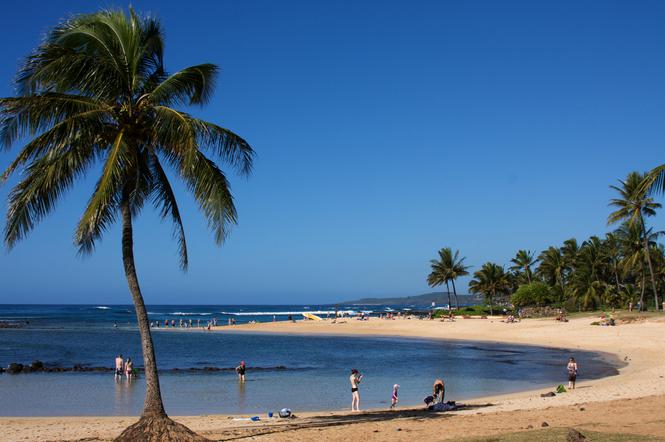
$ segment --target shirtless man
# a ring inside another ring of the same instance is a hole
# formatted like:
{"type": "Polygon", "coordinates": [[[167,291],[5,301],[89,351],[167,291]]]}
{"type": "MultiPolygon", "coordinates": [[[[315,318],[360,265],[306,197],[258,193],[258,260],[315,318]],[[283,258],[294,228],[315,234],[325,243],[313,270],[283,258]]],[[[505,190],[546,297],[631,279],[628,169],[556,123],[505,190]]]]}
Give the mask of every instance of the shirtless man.
{"type": "Polygon", "coordinates": [[[352,369],[351,374],[349,379],[351,384],[352,400],[352,411],[360,411],[359,408],[360,396],[359,398],[358,386],[364,376],[356,369],[352,369]]]}
{"type": "Polygon", "coordinates": [[[124,362],[123,358],[121,354],[119,354],[115,359],[115,381],[120,380],[123,374],[124,362]]]}

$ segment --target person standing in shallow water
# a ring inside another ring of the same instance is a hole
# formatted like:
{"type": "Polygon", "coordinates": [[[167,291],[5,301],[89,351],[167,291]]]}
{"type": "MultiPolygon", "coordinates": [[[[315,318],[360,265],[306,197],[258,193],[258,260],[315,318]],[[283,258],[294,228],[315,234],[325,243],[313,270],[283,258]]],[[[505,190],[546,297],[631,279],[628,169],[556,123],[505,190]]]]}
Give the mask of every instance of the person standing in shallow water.
{"type": "Polygon", "coordinates": [[[124,361],[121,353],[115,358],[115,380],[120,380],[123,374],[124,361]]]}
{"type": "Polygon", "coordinates": [[[349,379],[351,384],[352,400],[352,411],[360,411],[359,408],[360,399],[358,386],[364,376],[356,369],[352,369],[351,374],[349,379]]]}
{"type": "Polygon", "coordinates": [[[239,378],[240,381],[243,382],[245,381],[245,377],[246,369],[245,362],[243,361],[241,361],[239,366],[235,367],[237,368],[235,369],[238,374],[239,378]]]}
{"type": "Polygon", "coordinates": [[[571,357],[568,362],[567,366],[568,378],[568,388],[571,389],[575,389],[576,378],[578,370],[578,365],[574,358],[572,357],[571,357]]]}

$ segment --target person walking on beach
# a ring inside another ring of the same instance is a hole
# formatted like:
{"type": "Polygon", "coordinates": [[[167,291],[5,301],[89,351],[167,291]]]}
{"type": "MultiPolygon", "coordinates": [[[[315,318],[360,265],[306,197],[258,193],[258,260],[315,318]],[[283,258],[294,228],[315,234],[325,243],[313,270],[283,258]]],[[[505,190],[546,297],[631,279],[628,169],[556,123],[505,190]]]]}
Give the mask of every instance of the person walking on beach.
{"type": "Polygon", "coordinates": [[[433,385],[433,396],[434,398],[436,403],[443,403],[445,398],[445,384],[443,380],[441,379],[436,379],[433,385]]]}
{"type": "Polygon", "coordinates": [[[125,362],[125,375],[128,380],[132,379],[133,371],[133,363],[130,357],[129,356],[125,362]]]}
{"type": "Polygon", "coordinates": [[[568,388],[571,389],[575,389],[576,378],[578,370],[578,365],[574,358],[572,357],[571,357],[568,362],[567,366],[568,378],[568,388]]]}
{"type": "Polygon", "coordinates": [[[351,370],[351,374],[349,379],[351,384],[352,400],[352,411],[359,411],[360,396],[359,395],[358,386],[364,376],[355,368],[351,370]]]}
{"type": "Polygon", "coordinates": [[[122,354],[118,354],[116,358],[115,359],[115,381],[120,380],[121,377],[123,373],[124,364],[124,360],[123,359],[122,354]]]}
{"type": "Polygon", "coordinates": [[[244,361],[241,361],[239,367],[238,365],[235,369],[239,377],[239,380],[242,382],[246,381],[245,380],[246,367],[244,361]]]}
{"type": "Polygon", "coordinates": [[[391,410],[395,408],[398,402],[398,392],[399,386],[398,384],[394,384],[393,389],[391,400],[391,404],[390,408],[391,410]]]}

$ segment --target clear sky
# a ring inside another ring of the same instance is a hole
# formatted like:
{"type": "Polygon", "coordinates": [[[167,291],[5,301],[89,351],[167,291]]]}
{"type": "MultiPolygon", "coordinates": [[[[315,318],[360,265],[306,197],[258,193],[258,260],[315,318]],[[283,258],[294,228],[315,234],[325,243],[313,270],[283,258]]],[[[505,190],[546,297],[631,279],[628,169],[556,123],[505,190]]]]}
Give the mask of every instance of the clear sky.
{"type": "MultiPolygon", "coordinates": [[[[190,197],[177,187],[189,241],[190,271],[180,273],[169,224],[161,224],[151,209],[143,212],[136,225],[137,265],[147,303],[323,303],[363,296],[412,295],[429,291],[425,281],[431,259],[442,246],[457,247],[475,269],[488,259],[505,265],[520,247],[538,251],[569,238],[605,233],[611,184],[632,170],[644,171],[664,161],[665,127],[665,1],[558,1],[375,1],[133,1],[134,8],[159,15],[166,31],[166,61],[169,71],[208,61],[222,66],[218,91],[209,107],[190,111],[241,133],[258,152],[254,174],[248,179],[230,175],[240,220],[225,245],[218,249],[190,197]]],[[[121,263],[119,228],[115,225],[91,257],[79,258],[72,243],[73,230],[96,179],[94,171],[59,203],[58,209],[10,253],[0,252],[0,302],[83,303],[130,303],[121,263]]],[[[44,31],[69,14],[127,4],[84,0],[48,2],[27,0],[5,3],[0,18],[0,95],[12,95],[11,80],[21,59],[35,47],[44,31]]],[[[4,216],[8,190],[16,178],[0,189],[4,216]]],[[[3,170],[19,146],[0,156],[3,170]]],[[[653,221],[662,230],[662,215],[653,221]]]]}

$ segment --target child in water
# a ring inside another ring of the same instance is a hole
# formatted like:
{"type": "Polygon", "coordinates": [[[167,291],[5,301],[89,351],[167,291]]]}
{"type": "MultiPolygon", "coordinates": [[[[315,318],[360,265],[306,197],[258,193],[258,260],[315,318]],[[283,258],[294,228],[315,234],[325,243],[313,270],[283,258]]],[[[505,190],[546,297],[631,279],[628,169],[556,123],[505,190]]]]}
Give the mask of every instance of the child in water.
{"type": "Polygon", "coordinates": [[[398,393],[399,385],[397,384],[396,383],[393,387],[392,397],[391,400],[391,404],[390,409],[394,409],[396,406],[398,402],[398,393]]]}

